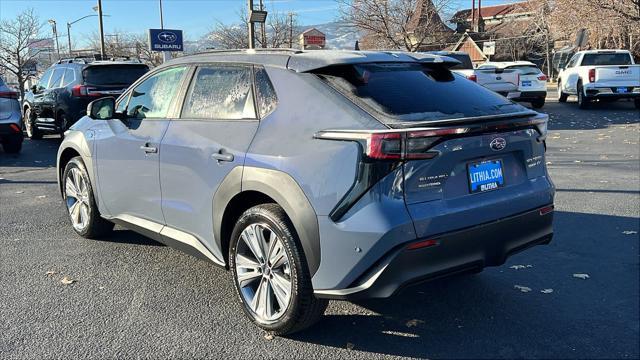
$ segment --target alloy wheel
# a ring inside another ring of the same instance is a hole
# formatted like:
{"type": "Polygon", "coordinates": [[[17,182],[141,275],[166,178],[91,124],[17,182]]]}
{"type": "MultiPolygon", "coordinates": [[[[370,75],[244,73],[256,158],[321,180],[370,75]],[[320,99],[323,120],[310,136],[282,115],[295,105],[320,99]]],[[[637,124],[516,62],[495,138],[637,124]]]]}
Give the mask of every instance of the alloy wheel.
{"type": "Polygon", "coordinates": [[[257,321],[267,324],[278,320],[288,309],[291,298],[292,288],[291,267],[289,257],[286,252],[283,242],[275,232],[266,223],[254,223],[246,227],[242,232],[239,239],[235,256],[236,279],[244,302],[254,315],[257,321]]]}
{"type": "Polygon", "coordinates": [[[87,182],[78,168],[73,168],[68,172],[65,184],[65,200],[72,222],[73,227],[78,231],[84,231],[90,220],[90,209],[88,183],[87,182]]]}
{"type": "Polygon", "coordinates": [[[25,112],[24,117],[24,121],[25,129],[29,138],[33,137],[33,126],[31,118],[31,113],[30,109],[27,109],[25,112]]]}

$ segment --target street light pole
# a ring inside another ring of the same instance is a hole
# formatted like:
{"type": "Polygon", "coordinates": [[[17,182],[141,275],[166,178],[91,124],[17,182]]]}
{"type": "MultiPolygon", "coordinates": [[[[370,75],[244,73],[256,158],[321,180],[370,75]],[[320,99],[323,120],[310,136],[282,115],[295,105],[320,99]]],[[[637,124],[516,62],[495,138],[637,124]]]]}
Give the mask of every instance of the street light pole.
{"type": "Polygon", "coordinates": [[[69,56],[72,57],[73,57],[72,53],[71,36],[70,32],[71,30],[71,25],[68,21],[67,24],[67,28],[68,42],[68,46],[69,56]]]}
{"type": "Polygon", "coordinates": [[[60,52],[58,39],[57,30],[57,24],[55,20],[51,19],[47,21],[52,25],[53,36],[54,34],[55,39],[56,49],[58,60],[60,60],[60,52]]]}
{"type": "Polygon", "coordinates": [[[98,7],[99,25],[100,37],[100,41],[101,59],[104,60],[106,56],[105,49],[104,34],[103,25],[102,0],[98,0],[98,7]]]}

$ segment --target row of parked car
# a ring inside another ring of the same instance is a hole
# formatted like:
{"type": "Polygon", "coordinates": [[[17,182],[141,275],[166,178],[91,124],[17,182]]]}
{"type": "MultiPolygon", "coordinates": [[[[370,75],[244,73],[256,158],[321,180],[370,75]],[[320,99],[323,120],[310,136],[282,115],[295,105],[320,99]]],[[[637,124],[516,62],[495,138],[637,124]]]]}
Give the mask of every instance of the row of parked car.
{"type": "Polygon", "coordinates": [[[108,96],[117,97],[135,81],[149,70],[148,66],[138,61],[123,60],[117,61],[106,60],[100,61],[81,57],[61,60],[45,71],[37,83],[30,88],[23,99],[19,99],[19,93],[11,89],[0,79],[0,141],[6,153],[16,153],[21,150],[24,130],[29,138],[36,140],[41,139],[44,134],[59,134],[63,137],[65,131],[74,123],[86,114],[87,104],[98,98],[108,96]]]}
{"type": "MultiPolygon", "coordinates": [[[[635,99],[635,107],[640,109],[640,65],[635,64],[632,54],[626,50],[591,50],[576,52],[567,63],[561,67],[557,80],[558,96],[558,101],[566,102],[568,95],[577,95],[579,107],[583,109],[588,107],[594,101],[612,101],[631,98],[635,99]]],[[[542,108],[545,103],[548,77],[532,62],[525,61],[503,62],[486,62],[474,68],[468,53],[462,52],[439,51],[434,54],[451,57],[461,61],[459,65],[452,67],[454,71],[514,101],[529,102],[533,108],[542,108]]]]}

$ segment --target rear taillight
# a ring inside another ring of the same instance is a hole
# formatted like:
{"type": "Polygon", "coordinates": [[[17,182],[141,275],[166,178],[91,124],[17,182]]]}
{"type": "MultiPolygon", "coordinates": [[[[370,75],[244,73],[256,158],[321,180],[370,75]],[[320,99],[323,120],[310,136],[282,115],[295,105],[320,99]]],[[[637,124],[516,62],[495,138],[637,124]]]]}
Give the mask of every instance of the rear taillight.
{"type": "Polygon", "coordinates": [[[589,82],[595,82],[596,72],[596,70],[594,69],[589,69],[588,75],[589,79],[589,82]]]}
{"type": "Polygon", "coordinates": [[[0,98],[17,99],[19,98],[19,94],[17,92],[11,91],[0,91],[0,98]]]}
{"type": "Polygon", "coordinates": [[[407,246],[407,250],[414,250],[429,247],[434,246],[438,244],[438,241],[434,239],[427,239],[429,240],[424,240],[412,243],[411,244],[407,246]]]}
{"type": "Polygon", "coordinates": [[[10,124],[9,127],[11,129],[16,133],[20,133],[22,131],[18,125],[14,124],[10,124]]]}
{"type": "Polygon", "coordinates": [[[97,92],[93,92],[94,89],[85,85],[77,85],[72,88],[72,96],[77,97],[92,97],[101,96],[101,94],[97,92]]]}
{"type": "Polygon", "coordinates": [[[477,76],[476,74],[472,74],[467,76],[467,79],[473,81],[473,82],[477,82],[477,76]]]}
{"type": "Polygon", "coordinates": [[[554,205],[551,205],[544,207],[539,210],[539,215],[542,216],[550,213],[554,211],[554,205]]]}
{"type": "Polygon", "coordinates": [[[540,74],[537,78],[538,80],[543,81],[547,81],[548,79],[548,77],[544,74],[540,74]]]}
{"type": "MultiPolygon", "coordinates": [[[[430,159],[436,157],[438,152],[430,150],[444,138],[454,137],[467,134],[488,132],[505,131],[524,128],[535,128],[540,135],[536,138],[541,142],[545,140],[547,134],[548,114],[535,114],[535,116],[520,120],[514,119],[507,121],[499,121],[491,123],[479,122],[459,127],[427,128],[376,130],[369,131],[363,130],[327,130],[318,132],[313,136],[317,139],[353,141],[360,143],[366,158],[378,160],[391,160],[396,161],[420,159],[430,159]]],[[[490,117],[486,120],[490,121],[490,117]]]]}

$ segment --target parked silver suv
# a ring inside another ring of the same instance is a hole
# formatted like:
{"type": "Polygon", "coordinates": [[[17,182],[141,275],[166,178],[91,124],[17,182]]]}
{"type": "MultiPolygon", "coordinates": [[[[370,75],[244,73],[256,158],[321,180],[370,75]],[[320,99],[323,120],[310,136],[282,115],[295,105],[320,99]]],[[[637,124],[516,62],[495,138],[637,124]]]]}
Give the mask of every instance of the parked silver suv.
{"type": "Polygon", "coordinates": [[[502,264],[508,256],[527,247],[551,241],[554,189],[544,164],[547,116],[528,110],[448,70],[457,61],[433,55],[375,52],[265,50],[214,52],[178,58],[143,76],[118,98],[103,98],[90,103],[86,116],[69,129],[57,155],[59,183],[75,232],[90,239],[105,235],[118,223],[231,270],[240,303],[248,317],[259,326],[278,335],[294,332],[312,324],[323,314],[328,300],[390,296],[406,284],[461,272],[476,272],[487,266],[502,264]]]}

